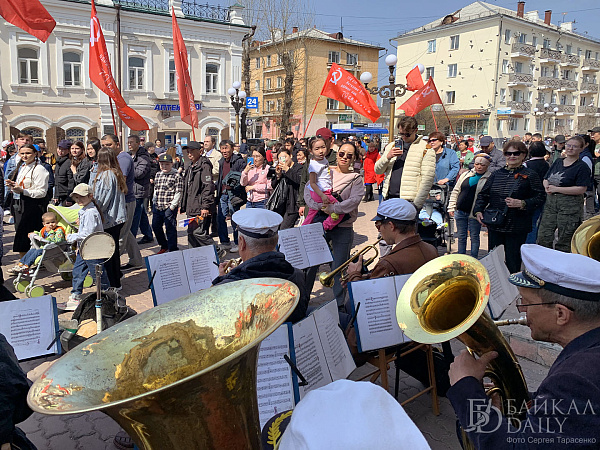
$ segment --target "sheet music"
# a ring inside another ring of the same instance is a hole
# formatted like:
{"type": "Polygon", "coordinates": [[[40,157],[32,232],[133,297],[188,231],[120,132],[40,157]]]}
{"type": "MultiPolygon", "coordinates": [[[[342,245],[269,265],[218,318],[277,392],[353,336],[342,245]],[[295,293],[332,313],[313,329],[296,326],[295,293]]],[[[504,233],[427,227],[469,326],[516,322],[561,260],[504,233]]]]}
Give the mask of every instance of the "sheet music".
{"type": "Polygon", "coordinates": [[[509,282],[508,278],[510,274],[504,262],[505,259],[504,246],[502,245],[497,247],[485,257],[480,260],[488,272],[490,280],[490,292],[488,306],[493,319],[498,319],[503,313],[510,303],[516,299],[519,293],[518,288],[509,282]]]}
{"type": "Polygon", "coordinates": [[[186,270],[182,251],[176,252],[170,252],[159,255],[154,255],[147,257],[147,263],[150,270],[149,278],[156,272],[153,280],[152,289],[156,306],[191,293],[186,273],[186,270]]]}
{"type": "Polygon", "coordinates": [[[337,303],[335,299],[321,307],[313,313],[319,336],[324,352],[330,374],[333,381],[346,378],[356,367],[343,333],[339,325],[339,317],[337,303]]]}
{"type": "Polygon", "coordinates": [[[357,303],[361,303],[357,317],[356,326],[361,352],[389,347],[405,342],[405,337],[398,325],[396,318],[396,306],[398,295],[395,278],[402,277],[405,281],[410,275],[403,275],[395,277],[387,277],[370,280],[364,280],[350,283],[350,296],[355,309],[357,303]]]}
{"type": "Polygon", "coordinates": [[[324,237],[324,231],[321,223],[308,224],[298,228],[300,231],[302,238],[303,246],[308,256],[309,267],[316,266],[325,263],[331,262],[333,259],[330,249],[324,237]]]}
{"type": "Polygon", "coordinates": [[[327,385],[333,381],[328,369],[323,348],[320,342],[314,317],[312,315],[293,325],[294,344],[296,355],[296,364],[300,372],[308,382],[308,386],[300,386],[300,400],[311,390],[327,385]]]}
{"type": "Polygon", "coordinates": [[[208,288],[212,286],[212,280],[218,276],[217,258],[214,246],[204,246],[200,247],[183,250],[183,260],[185,265],[189,289],[191,293],[208,288]]]}
{"type": "Polygon", "coordinates": [[[290,356],[290,341],[289,328],[290,324],[284,323],[260,344],[257,375],[257,392],[260,424],[261,430],[269,419],[280,412],[292,409],[295,405],[294,398],[292,373],[291,368],[283,357],[284,353],[290,356]]]}
{"type": "Polygon", "coordinates": [[[50,295],[46,296],[0,302],[0,332],[5,335],[8,342],[13,346],[16,356],[20,360],[51,354],[59,353],[59,340],[48,350],[47,348],[56,337],[57,312],[55,308],[55,301],[50,295]]]}
{"type": "Polygon", "coordinates": [[[309,267],[309,260],[302,241],[302,236],[300,230],[304,227],[295,227],[288,229],[279,231],[279,250],[285,255],[285,259],[295,268],[302,269],[309,267]]]}

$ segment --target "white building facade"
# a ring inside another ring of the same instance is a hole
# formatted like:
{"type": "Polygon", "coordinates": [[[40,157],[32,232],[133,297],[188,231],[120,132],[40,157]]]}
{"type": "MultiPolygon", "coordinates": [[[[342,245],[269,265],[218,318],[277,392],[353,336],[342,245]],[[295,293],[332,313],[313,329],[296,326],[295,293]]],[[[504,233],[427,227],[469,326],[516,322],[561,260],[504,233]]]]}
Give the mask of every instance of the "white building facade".
{"type": "MultiPolygon", "coordinates": [[[[201,141],[206,134],[216,135],[217,139],[229,138],[234,117],[226,91],[233,81],[241,77],[242,38],[250,31],[241,18],[242,6],[236,5],[227,9],[199,4],[201,0],[173,0],[161,2],[154,0],[120,0],[121,69],[119,78],[117,60],[117,10],[111,0],[96,0],[97,11],[110,55],[113,74],[127,103],[145,119],[151,129],[144,132],[133,132],[123,125],[121,131],[124,136],[133,133],[151,140],[160,138],[169,145],[179,138],[191,138],[191,127],[180,120],[173,54],[172,25],[170,6],[174,6],[181,31],[187,47],[190,72],[199,120],[196,138],[201,141]]],[[[46,140],[50,149],[54,149],[58,140],[65,138],[85,140],[115,131],[108,97],[91,84],[89,73],[90,4],[66,0],[44,0],[43,4],[58,24],[45,44],[4,20],[0,29],[0,125],[0,140],[9,139],[21,130],[46,140]]]]}
{"type": "Polygon", "coordinates": [[[425,68],[424,78],[432,77],[458,134],[489,134],[494,137],[505,137],[538,132],[547,135],[585,133],[594,126],[600,125],[598,86],[600,74],[600,40],[576,33],[571,22],[552,25],[552,11],[545,11],[543,20],[537,11],[525,12],[525,2],[519,2],[517,12],[482,2],[475,2],[450,15],[398,36],[398,73],[408,72],[415,64],[422,63],[425,68]]]}

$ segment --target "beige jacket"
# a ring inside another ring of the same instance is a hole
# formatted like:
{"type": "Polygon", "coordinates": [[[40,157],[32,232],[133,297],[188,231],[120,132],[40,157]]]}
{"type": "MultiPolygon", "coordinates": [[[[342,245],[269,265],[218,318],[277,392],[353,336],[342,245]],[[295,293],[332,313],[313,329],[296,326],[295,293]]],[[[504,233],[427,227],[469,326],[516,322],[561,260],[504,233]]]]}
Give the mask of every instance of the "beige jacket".
{"type": "MultiPolygon", "coordinates": [[[[434,149],[426,148],[427,142],[422,139],[422,136],[418,136],[416,140],[412,143],[408,151],[403,170],[400,188],[400,197],[414,203],[417,209],[421,209],[426,199],[433,184],[435,173],[436,158],[434,149]]],[[[394,145],[394,140],[386,146],[382,155],[379,160],[375,163],[375,174],[385,174],[383,189],[383,197],[386,198],[388,192],[390,179],[392,170],[396,157],[389,159],[387,157],[388,152],[394,145]]]]}
{"type": "MultiPolygon", "coordinates": [[[[454,212],[456,207],[456,203],[461,190],[462,183],[468,178],[475,175],[475,169],[470,170],[465,172],[460,175],[454,188],[450,196],[448,207],[448,212],[454,212]]],[[[485,184],[487,180],[492,173],[488,170],[482,176],[479,180],[477,184],[475,197],[470,213],[470,218],[475,218],[473,215],[473,208],[478,195],[481,190],[485,184]]]]}
{"type": "Polygon", "coordinates": [[[215,147],[216,148],[213,148],[211,153],[208,157],[205,152],[204,154],[210,161],[212,165],[212,179],[215,184],[218,180],[219,172],[219,162],[223,157],[220,151],[215,147]]]}

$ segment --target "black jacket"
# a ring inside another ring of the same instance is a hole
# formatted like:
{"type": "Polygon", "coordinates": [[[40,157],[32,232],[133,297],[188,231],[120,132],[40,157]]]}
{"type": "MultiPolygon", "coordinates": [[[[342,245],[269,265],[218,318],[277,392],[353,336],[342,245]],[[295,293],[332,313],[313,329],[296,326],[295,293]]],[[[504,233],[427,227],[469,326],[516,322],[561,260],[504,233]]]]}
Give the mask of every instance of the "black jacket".
{"type": "Polygon", "coordinates": [[[510,197],[516,199],[525,200],[526,206],[525,211],[518,208],[508,208],[505,222],[501,227],[487,226],[492,230],[500,232],[531,232],[532,217],[534,210],[544,203],[546,194],[541,181],[536,172],[526,167],[522,166],[516,169],[510,170],[505,167],[492,173],[477,197],[473,210],[474,215],[487,209],[494,209],[504,211],[506,207],[505,198],[510,197]]]}
{"type": "Polygon", "coordinates": [[[306,313],[308,306],[310,293],[306,292],[304,273],[300,270],[295,268],[286,260],[283,253],[275,251],[260,254],[246,261],[234,268],[228,273],[222,276],[215,278],[212,282],[213,285],[254,278],[271,277],[285,279],[297,285],[300,291],[300,298],[297,306],[287,320],[294,323],[306,317],[306,313]]]}
{"type": "Polygon", "coordinates": [[[135,155],[132,155],[134,166],[134,193],[136,198],[148,198],[150,194],[150,179],[152,175],[152,163],[151,158],[144,146],[140,146],[135,155]]]}
{"type": "Polygon", "coordinates": [[[55,168],[55,197],[61,201],[68,197],[74,189],[74,181],[73,174],[70,168],[71,164],[71,159],[67,156],[57,157],[55,168]]]}
{"type": "Polygon", "coordinates": [[[89,159],[86,157],[78,164],[75,174],[72,174],[74,181],[75,186],[81,183],[89,183],[90,175],[90,170],[92,165],[89,159]]]}
{"type": "Polygon", "coordinates": [[[215,189],[212,179],[212,165],[209,159],[201,155],[200,158],[195,164],[189,166],[185,172],[184,177],[184,188],[180,210],[183,213],[187,213],[187,217],[193,217],[199,215],[202,210],[208,210],[212,213],[214,213],[216,206],[214,193],[215,189]]]}
{"type": "Polygon", "coordinates": [[[304,167],[300,163],[296,163],[286,172],[282,172],[282,177],[280,178],[276,177],[272,179],[272,187],[275,189],[278,184],[284,179],[286,179],[286,188],[285,192],[286,204],[286,208],[284,212],[289,213],[294,213],[298,212],[298,206],[297,204],[299,192],[301,178],[304,167]]]}
{"type": "MultiPolygon", "coordinates": [[[[246,165],[244,158],[239,154],[233,154],[230,160],[231,167],[229,171],[242,172],[246,165]]],[[[221,197],[222,192],[223,176],[223,165],[225,161],[225,158],[221,158],[219,161],[219,172],[217,184],[216,188],[217,194],[217,198],[221,197]]]]}

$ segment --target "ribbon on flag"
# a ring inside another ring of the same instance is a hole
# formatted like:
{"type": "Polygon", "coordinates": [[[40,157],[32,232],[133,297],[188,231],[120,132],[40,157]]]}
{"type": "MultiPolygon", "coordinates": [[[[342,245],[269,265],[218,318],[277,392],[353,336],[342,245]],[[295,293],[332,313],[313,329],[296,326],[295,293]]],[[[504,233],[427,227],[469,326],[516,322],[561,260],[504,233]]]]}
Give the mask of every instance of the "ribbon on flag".
{"type": "Polygon", "coordinates": [[[443,104],[438,93],[432,78],[430,78],[425,85],[414,94],[408,100],[397,108],[405,111],[405,115],[410,116],[414,116],[428,106],[435,104],[443,104]]]}

